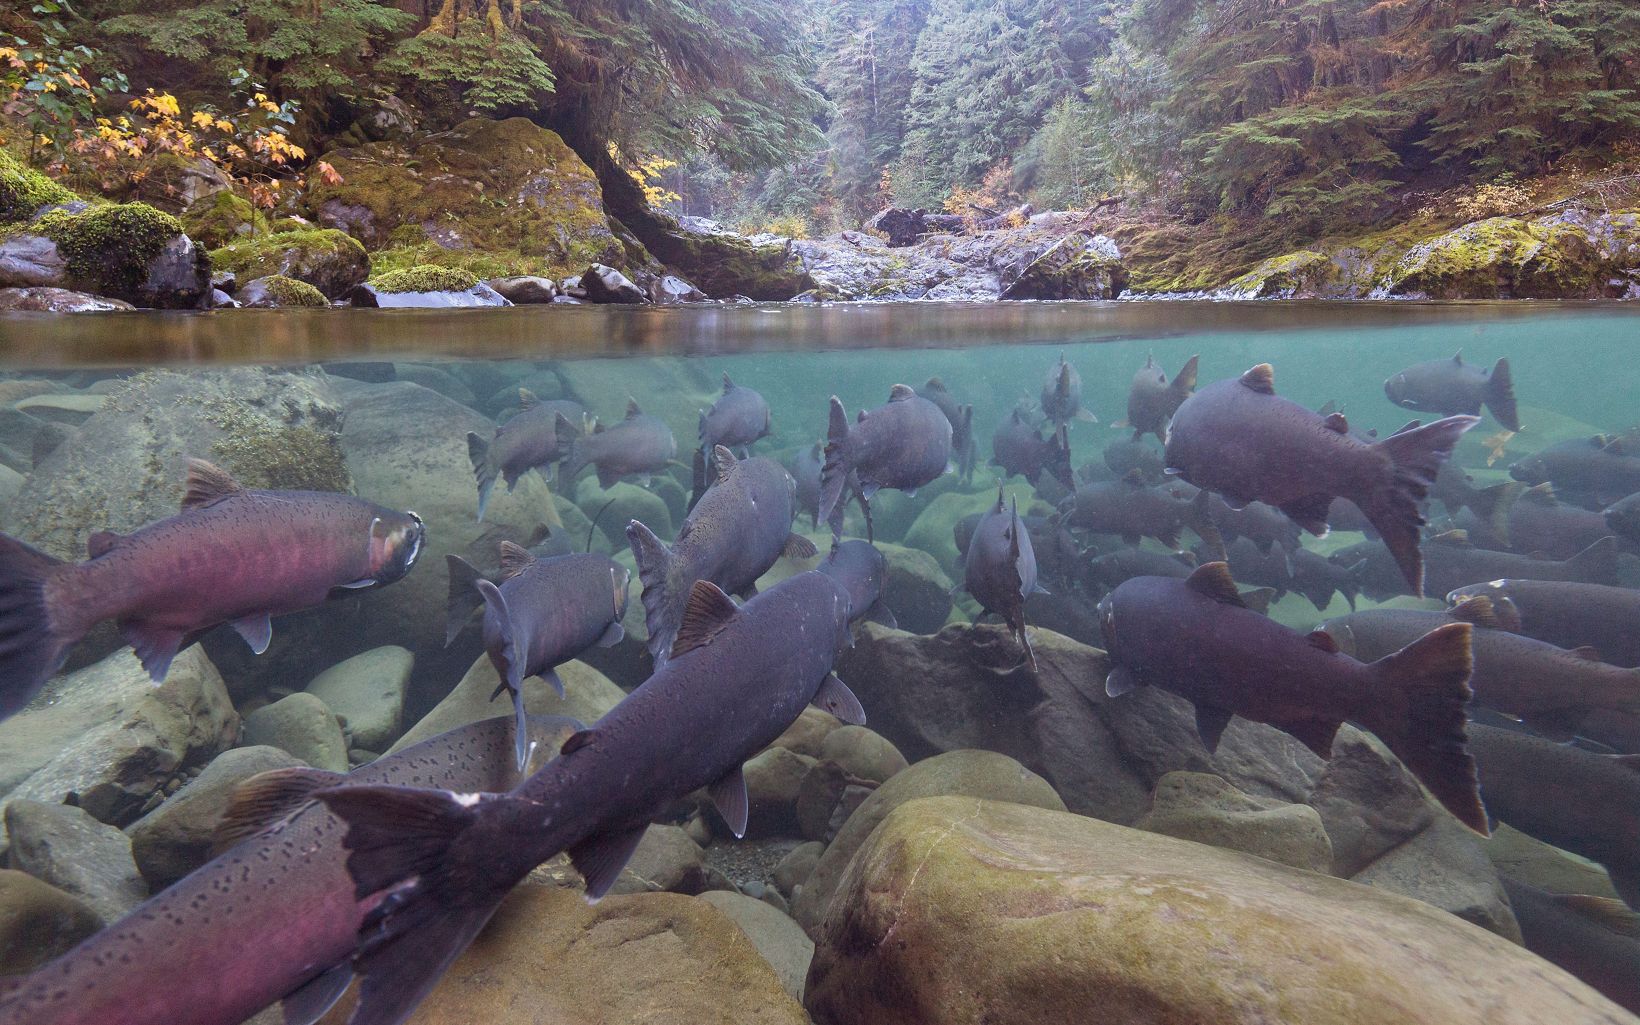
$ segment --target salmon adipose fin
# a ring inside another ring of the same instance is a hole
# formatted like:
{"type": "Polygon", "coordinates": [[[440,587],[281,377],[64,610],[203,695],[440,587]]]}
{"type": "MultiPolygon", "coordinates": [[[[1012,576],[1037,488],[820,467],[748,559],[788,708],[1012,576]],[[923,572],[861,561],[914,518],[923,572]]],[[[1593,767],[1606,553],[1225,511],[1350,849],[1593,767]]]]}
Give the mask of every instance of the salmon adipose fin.
{"type": "Polygon", "coordinates": [[[468,452],[477,485],[478,495],[477,520],[482,522],[497,478],[497,469],[491,463],[489,457],[489,443],[475,432],[469,432],[467,436],[468,452]]]}
{"type": "MultiPolygon", "coordinates": [[[[475,585],[489,611],[497,617],[502,644],[499,651],[491,650],[491,658],[496,662],[501,682],[491,700],[504,688],[510,692],[515,718],[515,750],[517,766],[522,773],[527,764],[530,746],[527,717],[522,689],[529,645],[525,628],[512,617],[507,602],[497,586],[490,581],[480,578],[475,585]]],[[[554,682],[561,697],[564,693],[555,674],[549,674],[549,682],[554,682]]]]}
{"type": "Polygon", "coordinates": [[[652,531],[639,521],[633,520],[628,525],[626,532],[636,563],[642,588],[641,599],[644,606],[648,648],[657,669],[668,659],[678,630],[686,594],[679,594],[672,578],[675,561],[671,551],[652,531]]]}
{"type": "Polygon", "coordinates": [[[840,536],[843,518],[843,495],[848,482],[853,473],[849,453],[849,425],[846,411],[838,397],[832,395],[829,410],[829,422],[822,469],[818,518],[831,526],[834,537],[840,536]]]}
{"type": "Polygon", "coordinates": [[[1439,627],[1400,650],[1373,663],[1369,667],[1381,688],[1366,697],[1355,719],[1379,737],[1445,808],[1476,833],[1489,836],[1488,821],[1479,793],[1474,758],[1467,752],[1466,707],[1473,694],[1468,682],[1472,667],[1470,623],[1460,622],[1439,627]]]}
{"type": "Polygon", "coordinates": [[[510,799],[397,786],[362,786],[327,789],[314,795],[347,825],[348,869],[360,899],[391,889],[366,918],[360,930],[361,944],[352,966],[362,978],[357,1005],[348,1025],[397,1025],[406,1019],[488,921],[512,885],[486,877],[478,868],[487,859],[463,848],[485,802],[510,799]]]}
{"type": "Polygon", "coordinates": [[[1358,498],[1350,496],[1378,531],[1416,597],[1423,595],[1423,563],[1419,545],[1419,532],[1425,521],[1421,507],[1436,477],[1440,464],[1446,460],[1462,434],[1479,422],[1478,416],[1458,415],[1398,433],[1375,443],[1373,447],[1389,458],[1382,478],[1369,486],[1368,492],[1358,498]]]}
{"type": "Polygon", "coordinates": [[[69,647],[79,638],[81,631],[66,630],[52,611],[44,586],[53,575],[66,571],[66,564],[8,535],[0,534],[0,719],[8,718],[23,709],[48,679],[63,664],[69,647]]]}
{"type": "Polygon", "coordinates": [[[1484,403],[1487,409],[1500,424],[1511,432],[1518,432],[1520,428],[1517,406],[1512,384],[1512,376],[1507,356],[1497,360],[1488,378],[1484,403]]]}
{"type": "Polygon", "coordinates": [[[483,604],[483,599],[477,588],[477,583],[482,577],[479,571],[465,560],[455,554],[447,554],[448,586],[445,647],[449,646],[465,626],[474,611],[483,604]]]}

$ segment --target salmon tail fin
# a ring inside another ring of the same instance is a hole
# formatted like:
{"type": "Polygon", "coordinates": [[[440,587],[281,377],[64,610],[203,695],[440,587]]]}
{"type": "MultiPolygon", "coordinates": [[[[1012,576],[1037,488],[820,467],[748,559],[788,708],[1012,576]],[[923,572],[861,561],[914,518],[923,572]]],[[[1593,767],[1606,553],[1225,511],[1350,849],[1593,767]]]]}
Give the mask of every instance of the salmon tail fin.
{"type": "Polygon", "coordinates": [[[1386,469],[1374,486],[1356,502],[1379,533],[1416,597],[1423,595],[1423,561],[1419,546],[1419,532],[1425,521],[1421,507],[1442,463],[1448,458],[1461,435],[1479,422],[1478,416],[1458,415],[1398,433],[1375,443],[1374,447],[1388,457],[1386,469]]]}
{"type": "MultiPolygon", "coordinates": [[[[509,691],[515,718],[515,752],[517,765],[521,772],[528,762],[530,744],[528,736],[527,715],[524,705],[523,682],[530,645],[526,630],[512,615],[504,596],[496,585],[487,579],[480,578],[474,584],[488,610],[499,621],[500,647],[490,651],[490,656],[495,663],[502,680],[492,696],[492,700],[504,690],[509,691]]],[[[556,676],[549,674],[549,680],[556,680],[556,676]]],[[[563,688],[559,682],[560,697],[563,688]]]]}
{"type": "Polygon", "coordinates": [[[449,646],[464,627],[474,611],[483,605],[484,600],[477,587],[481,574],[475,567],[457,555],[447,553],[446,560],[448,575],[448,593],[446,611],[446,630],[445,647],[449,646]]]}
{"type": "MultiPolygon", "coordinates": [[[[1183,518],[1186,523],[1200,538],[1206,547],[1211,561],[1227,561],[1227,551],[1223,536],[1211,514],[1211,493],[1203,489],[1198,492],[1185,511],[1183,518]]],[[[1169,546],[1177,549],[1177,543],[1169,546]]]]}
{"type": "Polygon", "coordinates": [[[51,606],[45,587],[49,579],[68,565],[6,534],[0,534],[0,720],[20,712],[64,662],[67,651],[84,631],[64,624],[51,606]]]}
{"type": "Polygon", "coordinates": [[[1477,834],[1489,835],[1487,818],[1479,793],[1474,758],[1467,752],[1466,707],[1473,694],[1468,682],[1472,670],[1471,625],[1459,622],[1440,626],[1402,649],[1370,664],[1381,687],[1367,697],[1357,719],[1379,737],[1446,809],[1477,834]]]}
{"type": "Polygon", "coordinates": [[[849,453],[849,426],[846,412],[839,397],[831,396],[828,431],[821,476],[819,518],[830,525],[834,536],[840,536],[843,517],[843,497],[852,469],[849,453]]]}
{"type": "Polygon", "coordinates": [[[1068,426],[1060,425],[1055,430],[1050,442],[1049,456],[1046,466],[1051,476],[1058,481],[1067,489],[1074,492],[1075,488],[1075,478],[1072,470],[1070,449],[1068,441],[1068,426]]]}
{"type": "Polygon", "coordinates": [[[573,482],[587,464],[588,460],[582,452],[584,432],[565,417],[562,413],[557,413],[554,421],[558,447],[559,451],[566,453],[559,466],[558,473],[561,488],[573,494],[573,482]]]}
{"type": "Polygon", "coordinates": [[[1618,560],[1619,545],[1616,537],[1609,536],[1597,540],[1567,561],[1566,566],[1572,571],[1574,579],[1611,586],[1622,586],[1618,560]]]}
{"type": "Polygon", "coordinates": [[[361,977],[358,1002],[349,1025],[398,1025],[406,1019],[482,929],[517,879],[499,878],[483,869],[492,852],[478,850],[475,827],[487,803],[513,800],[503,797],[391,786],[343,786],[315,794],[346,826],[347,866],[359,898],[388,891],[363,922],[353,967],[361,977]]]}
{"type": "Polygon", "coordinates": [[[1474,490],[1466,503],[1472,512],[1486,523],[1493,534],[1505,545],[1509,544],[1509,515],[1515,503],[1527,488],[1519,482],[1512,481],[1474,490]]]}
{"type": "Polygon", "coordinates": [[[638,520],[632,520],[625,530],[636,562],[642,589],[641,598],[644,607],[648,649],[657,668],[668,659],[681,617],[682,605],[688,594],[678,595],[671,581],[674,561],[673,554],[653,532],[638,520]]]}
{"type": "Polygon", "coordinates": [[[491,464],[489,457],[489,443],[476,432],[469,432],[467,436],[468,452],[478,490],[477,520],[482,522],[496,482],[498,472],[496,467],[491,464]]]}
{"type": "Polygon", "coordinates": [[[1169,384],[1169,388],[1180,402],[1192,393],[1196,387],[1198,372],[1199,355],[1193,355],[1181,368],[1169,384]]]}
{"type": "Polygon", "coordinates": [[[1497,361],[1489,376],[1486,389],[1485,405],[1499,424],[1512,432],[1518,432],[1520,428],[1516,400],[1513,390],[1511,368],[1506,356],[1497,361]]]}

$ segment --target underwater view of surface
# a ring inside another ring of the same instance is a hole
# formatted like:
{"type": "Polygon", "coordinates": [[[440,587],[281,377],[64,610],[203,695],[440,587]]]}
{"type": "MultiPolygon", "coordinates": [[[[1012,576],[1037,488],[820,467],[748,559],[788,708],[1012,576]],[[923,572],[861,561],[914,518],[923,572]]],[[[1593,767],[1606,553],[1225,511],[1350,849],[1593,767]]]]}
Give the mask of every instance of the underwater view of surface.
{"type": "Polygon", "coordinates": [[[1624,1022],[1640,1005],[1640,312],[1616,304],[1161,302],[381,312],[253,311],[0,319],[0,906],[0,1025],[472,1022],[1624,1022]]]}

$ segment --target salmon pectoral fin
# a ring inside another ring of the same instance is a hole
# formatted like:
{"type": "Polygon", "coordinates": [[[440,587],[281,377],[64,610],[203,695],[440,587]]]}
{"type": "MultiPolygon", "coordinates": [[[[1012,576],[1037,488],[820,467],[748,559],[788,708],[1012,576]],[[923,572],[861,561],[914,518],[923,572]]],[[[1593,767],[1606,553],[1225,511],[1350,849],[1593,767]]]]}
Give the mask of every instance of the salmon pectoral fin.
{"type": "Polygon", "coordinates": [[[136,655],[154,683],[162,683],[166,677],[171,664],[181,647],[186,635],[180,630],[160,627],[134,620],[122,620],[118,625],[123,638],[134,650],[136,655]]]}
{"type": "Polygon", "coordinates": [[[608,893],[631,858],[645,833],[647,824],[623,832],[598,834],[568,850],[572,863],[585,882],[587,899],[594,903],[608,893]]]}
{"type": "Polygon", "coordinates": [[[737,839],[746,835],[749,817],[749,798],[742,765],[736,767],[708,787],[708,792],[717,810],[737,839]]]}
{"type": "Polygon", "coordinates": [[[1319,757],[1323,759],[1330,759],[1333,741],[1342,722],[1308,719],[1291,721],[1272,721],[1267,724],[1282,730],[1298,740],[1319,757]]]}
{"type": "Polygon", "coordinates": [[[266,613],[258,613],[232,621],[230,625],[245,641],[255,655],[263,654],[271,642],[272,629],[270,616],[266,613]]]}
{"type": "Polygon", "coordinates": [[[848,687],[833,673],[828,673],[819,686],[813,701],[815,705],[846,723],[854,725],[865,725],[866,719],[864,710],[858,699],[848,687]]]}
{"type": "Polygon", "coordinates": [[[341,997],[354,978],[351,962],[343,962],[314,978],[283,998],[281,1003],[284,1025],[314,1025],[341,997]]]}

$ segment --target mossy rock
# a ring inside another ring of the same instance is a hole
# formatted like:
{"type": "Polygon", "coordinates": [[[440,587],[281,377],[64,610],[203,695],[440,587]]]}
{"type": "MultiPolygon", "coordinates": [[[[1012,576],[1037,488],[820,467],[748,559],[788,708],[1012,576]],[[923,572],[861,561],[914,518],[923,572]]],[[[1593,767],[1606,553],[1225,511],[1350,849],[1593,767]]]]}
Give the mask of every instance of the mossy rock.
{"type": "Polygon", "coordinates": [[[784,245],[755,243],[738,236],[705,234],[688,231],[663,215],[657,215],[652,219],[659,228],[646,239],[650,251],[667,265],[679,268],[691,282],[712,298],[727,298],[739,295],[762,301],[784,301],[817,287],[817,283],[804,268],[802,262],[784,245]]]}
{"type": "Polygon", "coordinates": [[[1224,286],[1223,291],[1240,298],[1284,298],[1307,297],[1333,294],[1340,277],[1338,268],[1330,257],[1320,252],[1306,249],[1265,260],[1252,270],[1224,286]]]}
{"type": "Polygon", "coordinates": [[[237,298],[246,307],[295,307],[324,308],[329,306],[325,296],[315,287],[305,282],[279,275],[272,275],[247,281],[241,288],[237,298]]]}
{"type": "Polygon", "coordinates": [[[205,196],[191,204],[180,216],[181,223],[191,238],[212,249],[232,243],[265,227],[264,219],[246,199],[225,190],[205,196]]]}
{"type": "Polygon", "coordinates": [[[52,241],[65,261],[69,288],[128,301],[138,306],[172,308],[194,307],[210,291],[210,266],[203,249],[192,243],[177,218],[140,202],[94,206],[80,213],[54,209],[40,218],[30,230],[52,241]]]}
{"type": "Polygon", "coordinates": [[[243,280],[278,275],[306,282],[328,298],[338,298],[366,280],[371,270],[371,261],[363,245],[343,231],[332,229],[307,229],[280,232],[235,242],[212,251],[210,255],[212,266],[219,271],[231,271],[243,280]]]}
{"type": "Polygon", "coordinates": [[[485,277],[521,272],[561,276],[595,261],[625,265],[626,249],[609,229],[597,180],[590,169],[558,135],[520,117],[499,121],[475,117],[445,132],[336,150],[323,157],[341,174],[341,182],[313,184],[305,198],[307,208],[318,222],[349,231],[375,250],[388,247],[414,249],[413,263],[456,264],[485,277]],[[464,262],[476,254],[507,254],[506,266],[470,266],[464,262]]]}
{"type": "Polygon", "coordinates": [[[80,198],[69,189],[36,170],[28,167],[0,148],[0,223],[27,221],[43,206],[73,202],[80,198]]]}
{"type": "Polygon", "coordinates": [[[1549,220],[1528,221],[1510,217],[1495,217],[1465,225],[1412,247],[1390,271],[1386,290],[1392,295],[1424,295],[1435,299],[1557,298],[1593,298],[1603,294],[1607,280],[1619,269],[1600,251],[1582,226],[1549,220]]]}
{"type": "Polygon", "coordinates": [[[429,265],[419,265],[383,274],[371,282],[378,292],[390,294],[421,292],[461,292],[474,288],[479,282],[477,276],[465,270],[429,265]]]}

